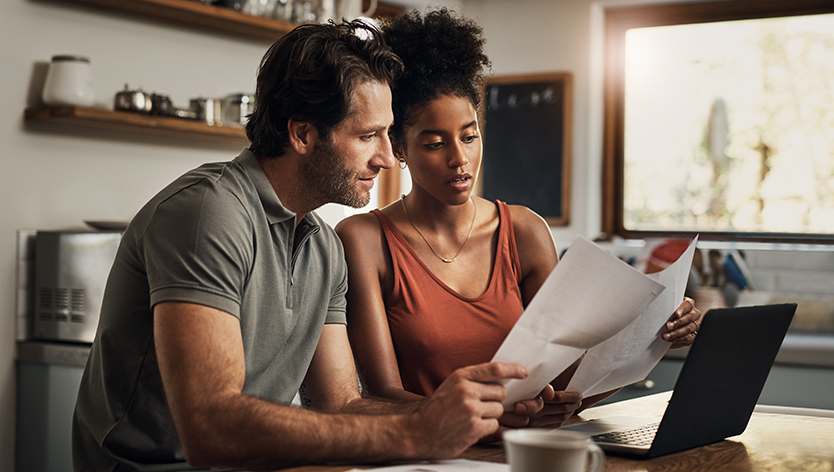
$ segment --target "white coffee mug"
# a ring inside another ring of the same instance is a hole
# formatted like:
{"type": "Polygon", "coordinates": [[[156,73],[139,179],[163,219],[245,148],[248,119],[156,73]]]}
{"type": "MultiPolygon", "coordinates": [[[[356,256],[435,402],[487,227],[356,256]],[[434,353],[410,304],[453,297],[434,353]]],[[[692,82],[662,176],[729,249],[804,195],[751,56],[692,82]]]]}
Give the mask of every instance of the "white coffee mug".
{"type": "Polygon", "coordinates": [[[512,472],[599,472],[603,470],[605,459],[604,453],[597,445],[593,443],[589,436],[579,432],[541,429],[521,429],[508,431],[503,434],[503,440],[506,456],[512,472]]]}

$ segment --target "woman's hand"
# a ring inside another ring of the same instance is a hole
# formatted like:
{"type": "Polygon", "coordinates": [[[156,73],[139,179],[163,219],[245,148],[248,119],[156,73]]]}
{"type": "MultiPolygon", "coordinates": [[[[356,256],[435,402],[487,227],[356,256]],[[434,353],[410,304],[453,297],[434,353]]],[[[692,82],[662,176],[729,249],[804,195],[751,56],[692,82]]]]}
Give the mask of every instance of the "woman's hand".
{"type": "MultiPolygon", "coordinates": [[[[540,395],[543,400],[543,407],[537,412],[530,414],[530,418],[527,427],[555,428],[560,426],[580,408],[583,398],[581,393],[574,391],[554,390],[552,386],[548,385],[540,395]]],[[[519,410],[519,404],[516,404],[516,413],[525,413],[519,410]]]]}
{"type": "Polygon", "coordinates": [[[667,331],[662,334],[662,339],[668,342],[672,343],[671,349],[676,349],[691,345],[694,341],[701,323],[702,313],[695,306],[694,300],[684,296],[684,300],[676,310],[672,319],[666,322],[665,327],[667,331]]]}
{"type": "Polygon", "coordinates": [[[499,419],[500,427],[498,432],[493,436],[484,438],[481,442],[488,442],[500,440],[500,435],[507,429],[527,427],[555,428],[561,426],[581,406],[582,396],[579,392],[563,391],[555,391],[549,383],[536,398],[522,401],[515,403],[513,412],[505,412],[499,419]]]}

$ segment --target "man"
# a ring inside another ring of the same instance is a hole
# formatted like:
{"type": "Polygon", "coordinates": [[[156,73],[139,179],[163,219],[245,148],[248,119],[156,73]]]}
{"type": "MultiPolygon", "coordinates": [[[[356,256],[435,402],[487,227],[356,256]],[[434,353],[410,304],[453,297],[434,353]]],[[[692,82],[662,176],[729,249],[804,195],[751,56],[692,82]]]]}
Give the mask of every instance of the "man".
{"type": "MultiPolygon", "coordinates": [[[[392,123],[390,84],[403,67],[374,30],[356,22],[342,25],[304,25],[274,43],[261,62],[256,93],[256,107],[246,129],[252,145],[231,162],[206,165],[187,173],[159,193],[136,215],[125,233],[106,288],[99,327],[80,388],[73,424],[74,467],[77,471],[172,470],[213,467],[267,469],[312,462],[374,461],[415,458],[451,458],[485,435],[496,433],[506,391],[496,381],[527,376],[524,367],[507,364],[484,364],[459,370],[427,401],[395,404],[361,398],[345,326],[346,267],[340,239],[312,210],[328,202],[364,207],[377,174],[394,163],[387,131],[392,123]],[[300,389],[309,410],[287,406],[300,389]]],[[[541,401],[530,401],[524,408],[541,409],[541,401]]]]}

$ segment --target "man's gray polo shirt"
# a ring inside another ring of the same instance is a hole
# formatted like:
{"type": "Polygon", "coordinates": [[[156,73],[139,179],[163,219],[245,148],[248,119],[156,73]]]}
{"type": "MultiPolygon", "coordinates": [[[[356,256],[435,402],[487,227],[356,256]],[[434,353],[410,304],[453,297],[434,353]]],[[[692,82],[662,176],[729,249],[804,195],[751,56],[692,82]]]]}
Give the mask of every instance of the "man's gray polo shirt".
{"type": "Polygon", "coordinates": [[[179,470],[187,468],[164,396],[154,347],[152,306],[163,301],[189,302],[223,310],[240,319],[246,366],[244,393],[278,403],[290,403],[304,378],[325,323],[345,323],[347,272],[342,245],[335,232],[314,213],[307,214],[295,230],[295,214],[282,206],[256,158],[247,148],[233,162],[208,164],[187,173],[156,195],[134,218],[125,233],[107,283],[98,331],[82,381],[73,422],[74,461],[78,470],[121,470],[120,465],[146,470],[179,470]],[[294,251],[293,238],[300,238],[294,251]]]}

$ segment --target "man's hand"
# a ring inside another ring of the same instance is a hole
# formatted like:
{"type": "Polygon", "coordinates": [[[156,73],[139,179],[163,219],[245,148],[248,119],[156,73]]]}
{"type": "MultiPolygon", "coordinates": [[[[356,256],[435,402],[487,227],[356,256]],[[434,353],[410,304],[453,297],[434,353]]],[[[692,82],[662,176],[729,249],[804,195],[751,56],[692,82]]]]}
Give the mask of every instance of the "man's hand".
{"type": "Polygon", "coordinates": [[[495,433],[499,427],[498,419],[504,413],[503,404],[506,394],[504,386],[495,382],[506,379],[523,379],[529,375],[527,369],[517,364],[497,363],[486,363],[460,369],[451,374],[428,400],[424,402],[410,419],[409,427],[415,432],[415,446],[418,451],[418,457],[430,457],[438,459],[454,457],[481,438],[495,433]]]}

